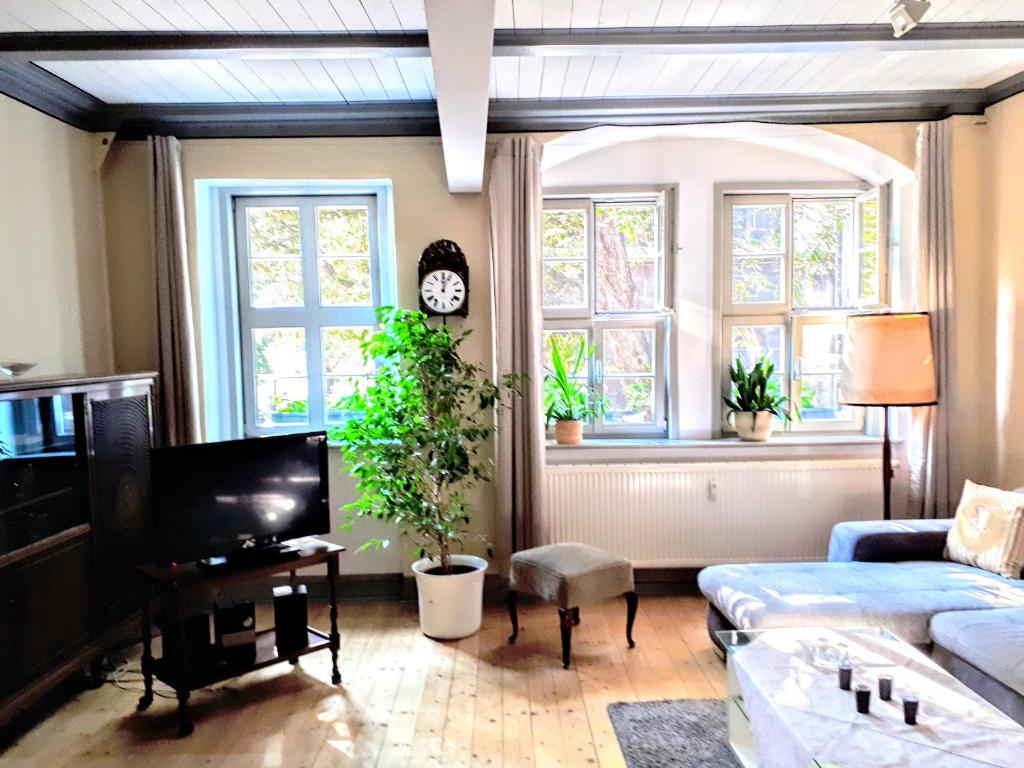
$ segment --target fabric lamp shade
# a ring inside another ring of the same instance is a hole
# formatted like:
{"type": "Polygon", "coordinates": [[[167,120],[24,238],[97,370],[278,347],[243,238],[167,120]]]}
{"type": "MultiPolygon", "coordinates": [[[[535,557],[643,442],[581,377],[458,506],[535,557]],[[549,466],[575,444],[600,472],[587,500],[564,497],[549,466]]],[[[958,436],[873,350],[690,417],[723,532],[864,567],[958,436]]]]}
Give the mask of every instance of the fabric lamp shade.
{"type": "Polygon", "coordinates": [[[931,405],[937,403],[937,391],[929,317],[927,313],[887,313],[849,316],[842,368],[841,402],[848,405],[871,406],[916,406],[931,405]]]}

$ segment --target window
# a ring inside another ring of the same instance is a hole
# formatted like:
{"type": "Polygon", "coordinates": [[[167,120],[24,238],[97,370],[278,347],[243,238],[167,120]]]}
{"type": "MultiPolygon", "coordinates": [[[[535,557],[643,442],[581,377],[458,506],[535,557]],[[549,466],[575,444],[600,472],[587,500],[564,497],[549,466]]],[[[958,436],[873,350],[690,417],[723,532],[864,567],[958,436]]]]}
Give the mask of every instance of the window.
{"type": "Polygon", "coordinates": [[[244,432],[247,436],[299,429],[320,429],[345,419],[337,400],[352,391],[358,381],[374,372],[361,361],[360,339],[375,324],[374,309],[382,302],[377,199],[374,195],[342,195],[334,196],[234,197],[235,235],[244,432]]]}
{"type": "Polygon", "coordinates": [[[564,357],[572,358],[581,340],[594,350],[579,376],[605,398],[607,411],[586,428],[591,434],[666,436],[667,430],[665,353],[667,337],[665,192],[643,195],[561,197],[546,199],[543,220],[543,254],[544,360],[550,361],[552,345],[557,345],[564,357]]]}
{"type": "Polygon", "coordinates": [[[839,402],[842,355],[847,313],[887,303],[887,190],[875,189],[868,192],[825,196],[807,196],[780,194],[726,195],[724,208],[723,259],[722,392],[729,393],[728,365],[738,357],[748,368],[764,355],[775,365],[774,388],[798,404],[803,418],[789,425],[792,430],[862,430],[864,423],[863,409],[844,406],[839,402]]]}

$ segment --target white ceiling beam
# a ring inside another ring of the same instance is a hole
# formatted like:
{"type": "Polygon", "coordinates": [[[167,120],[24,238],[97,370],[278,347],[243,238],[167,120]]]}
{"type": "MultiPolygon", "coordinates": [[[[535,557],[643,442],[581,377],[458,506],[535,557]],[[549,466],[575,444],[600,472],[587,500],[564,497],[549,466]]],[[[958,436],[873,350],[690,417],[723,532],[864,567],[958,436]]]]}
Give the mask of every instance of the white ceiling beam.
{"type": "Polygon", "coordinates": [[[449,190],[453,193],[477,193],[482,189],[489,103],[489,91],[494,33],[494,0],[426,0],[426,16],[444,158],[449,190]]]}

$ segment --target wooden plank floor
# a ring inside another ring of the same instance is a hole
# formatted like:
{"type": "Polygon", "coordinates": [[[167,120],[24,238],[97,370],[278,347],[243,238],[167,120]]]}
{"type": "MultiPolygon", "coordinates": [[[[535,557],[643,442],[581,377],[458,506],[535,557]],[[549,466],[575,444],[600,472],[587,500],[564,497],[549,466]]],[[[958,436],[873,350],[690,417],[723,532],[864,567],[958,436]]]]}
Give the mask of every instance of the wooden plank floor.
{"type": "MultiPolygon", "coordinates": [[[[286,663],[192,694],[196,732],[187,739],[175,738],[175,700],[158,698],[147,713],[134,714],[138,674],[125,676],[122,689],[110,684],[77,696],[0,755],[2,766],[102,768],[154,766],[161,768],[339,768],[345,766],[624,766],[606,708],[611,702],[681,698],[721,698],[724,694],[724,669],[714,654],[704,628],[704,601],[695,597],[642,597],[634,634],[638,646],[630,651],[624,639],[625,604],[618,600],[585,609],[574,635],[574,668],[561,670],[557,614],[552,607],[531,604],[521,608],[521,633],[515,646],[505,643],[510,629],[504,609],[486,608],[483,630],[474,637],[451,643],[433,642],[418,632],[415,604],[343,603],[341,609],[343,687],[331,687],[328,653],[306,656],[295,669],[286,663]]],[[[312,624],[327,626],[325,607],[316,605],[312,624]]],[[[261,605],[259,622],[266,626],[273,618],[261,605]]],[[[130,655],[131,668],[138,669],[138,647],[130,655]]]]}

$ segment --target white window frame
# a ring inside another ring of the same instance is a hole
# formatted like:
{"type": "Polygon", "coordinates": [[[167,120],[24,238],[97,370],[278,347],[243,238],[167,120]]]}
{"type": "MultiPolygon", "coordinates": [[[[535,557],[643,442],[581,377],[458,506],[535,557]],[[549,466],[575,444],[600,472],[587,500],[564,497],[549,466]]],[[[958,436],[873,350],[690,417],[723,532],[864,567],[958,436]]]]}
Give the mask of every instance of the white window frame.
{"type": "Polygon", "coordinates": [[[652,187],[641,190],[611,190],[607,191],[561,190],[544,195],[544,210],[587,210],[585,235],[587,306],[578,308],[552,308],[543,310],[543,331],[584,330],[594,353],[588,372],[588,382],[599,394],[603,394],[606,379],[602,366],[605,331],[623,329],[649,329],[653,331],[654,379],[654,414],[652,423],[645,425],[606,423],[602,416],[589,421],[584,426],[585,433],[594,437],[635,438],[663,438],[669,435],[669,374],[667,369],[671,358],[669,344],[671,309],[669,286],[672,272],[672,256],[674,252],[673,192],[672,188],[652,187]],[[630,203],[654,203],[658,210],[661,263],[655,295],[661,306],[651,311],[597,311],[596,250],[594,208],[602,204],[626,204],[630,203]]]}
{"type": "MultiPolygon", "coordinates": [[[[339,199],[349,202],[356,198],[372,198],[375,202],[376,226],[371,226],[370,236],[375,245],[376,259],[370,258],[374,305],[394,305],[398,303],[392,184],[388,179],[360,180],[262,180],[202,179],[195,181],[196,230],[199,271],[199,298],[203,321],[200,326],[205,438],[210,441],[236,439],[247,435],[310,430],[324,428],[324,423],[313,423],[312,414],[308,423],[253,430],[250,425],[257,423],[248,405],[254,401],[245,395],[244,373],[252,368],[243,363],[241,319],[243,305],[237,260],[235,200],[242,198],[257,198],[265,205],[272,199],[289,198],[339,199]]],[[[324,325],[375,325],[374,307],[358,307],[359,317],[332,318],[324,325]]],[[[319,286],[311,295],[304,280],[304,296],[319,296],[319,286]]],[[[327,310],[347,310],[351,308],[338,307],[327,310]]]]}
{"type": "MultiPolygon", "coordinates": [[[[719,188],[720,227],[718,232],[716,253],[719,279],[719,311],[716,376],[719,382],[717,394],[728,396],[732,390],[730,374],[733,327],[747,325],[777,325],[783,328],[781,355],[783,364],[782,393],[786,398],[801,391],[799,356],[803,327],[810,324],[841,321],[854,312],[888,306],[890,298],[890,210],[891,190],[888,184],[872,187],[853,184],[823,184],[769,189],[719,188]],[[860,266],[863,250],[860,240],[862,203],[872,199],[878,199],[878,301],[867,302],[862,299],[858,279],[856,304],[840,308],[794,308],[792,304],[793,288],[793,250],[792,211],[794,202],[802,200],[847,200],[853,202],[852,245],[860,266]],[[784,229],[783,302],[733,304],[732,279],[732,210],[736,205],[785,205],[784,229]]],[[[793,420],[782,427],[786,432],[863,433],[865,429],[865,408],[852,408],[850,418],[835,419],[793,420]]],[[[715,406],[720,416],[719,428],[723,434],[735,434],[726,419],[727,409],[717,396],[715,406]]]]}

